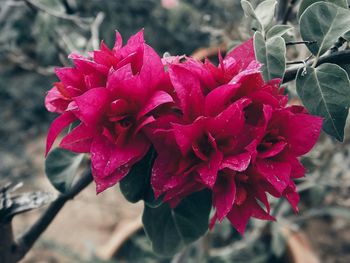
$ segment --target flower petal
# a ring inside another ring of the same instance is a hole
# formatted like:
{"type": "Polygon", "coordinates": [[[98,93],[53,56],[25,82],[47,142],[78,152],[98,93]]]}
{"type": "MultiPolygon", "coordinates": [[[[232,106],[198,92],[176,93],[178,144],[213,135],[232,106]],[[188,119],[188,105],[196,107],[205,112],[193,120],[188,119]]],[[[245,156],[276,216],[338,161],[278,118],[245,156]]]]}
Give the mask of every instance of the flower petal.
{"type": "Polygon", "coordinates": [[[164,91],[156,91],[153,95],[147,102],[139,112],[137,116],[137,120],[150,112],[159,106],[164,104],[173,102],[173,98],[167,93],[164,91]]]}
{"type": "Polygon", "coordinates": [[[244,153],[240,154],[231,156],[225,157],[220,167],[220,169],[228,168],[234,171],[238,171],[240,172],[244,171],[248,168],[251,158],[250,154],[248,153],[244,153]]]}
{"type": "Polygon", "coordinates": [[[97,132],[96,127],[87,126],[82,123],[81,123],[63,138],[59,146],[62,148],[78,153],[86,153],[90,152],[90,149],[92,141],[94,136],[97,132]]]}
{"type": "Polygon", "coordinates": [[[180,101],[180,105],[185,117],[189,120],[193,120],[202,115],[204,108],[204,97],[203,93],[201,89],[200,83],[197,77],[193,75],[190,71],[178,65],[171,65],[169,68],[169,75],[178,97],[180,101]]]}
{"type": "Polygon", "coordinates": [[[89,90],[82,95],[75,98],[73,98],[78,108],[74,113],[86,126],[95,126],[100,122],[102,117],[106,110],[109,106],[110,100],[110,91],[105,88],[95,88],[89,90]]]}
{"type": "Polygon", "coordinates": [[[65,128],[74,121],[76,120],[76,117],[70,112],[65,112],[53,121],[49,129],[46,142],[46,148],[45,155],[46,157],[51,148],[54,142],[57,137],[62,131],[65,128]]]}
{"type": "Polygon", "coordinates": [[[216,209],[216,214],[219,221],[222,221],[225,216],[230,212],[234,203],[236,194],[236,185],[235,181],[234,176],[224,175],[220,175],[217,180],[214,187],[213,188],[213,205],[216,209]]]}

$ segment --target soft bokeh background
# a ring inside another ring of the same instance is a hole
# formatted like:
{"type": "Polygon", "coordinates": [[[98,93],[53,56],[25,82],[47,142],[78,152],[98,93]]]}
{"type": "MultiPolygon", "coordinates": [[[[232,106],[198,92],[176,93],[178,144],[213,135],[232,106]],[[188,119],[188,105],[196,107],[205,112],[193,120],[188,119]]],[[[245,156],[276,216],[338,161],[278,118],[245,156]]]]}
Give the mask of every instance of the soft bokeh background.
{"type": "MultiPolygon", "coordinates": [[[[49,184],[44,174],[44,148],[46,131],[50,122],[55,116],[46,112],[43,102],[46,92],[57,79],[52,72],[55,66],[71,65],[67,54],[74,52],[84,53],[97,47],[102,38],[109,46],[113,45],[115,29],[120,31],[125,41],[130,35],[145,27],[145,40],[161,54],[167,52],[174,54],[195,54],[199,57],[210,55],[218,49],[224,51],[233,45],[249,37],[248,22],[242,20],[243,14],[238,0],[25,0],[0,0],[0,183],[8,181],[23,181],[25,191],[42,190],[56,192],[49,184]]],[[[322,258],[322,262],[350,262],[350,210],[349,190],[350,184],[349,163],[349,135],[342,145],[323,135],[315,150],[304,161],[309,169],[309,176],[301,184],[303,201],[300,215],[296,217],[284,203],[278,214],[280,219],[271,232],[273,236],[266,239],[262,234],[251,243],[249,232],[243,241],[226,223],[217,228],[210,241],[215,255],[210,262],[265,262],[287,262],[285,258],[277,259],[284,251],[282,234],[285,228],[301,230],[311,241],[312,250],[322,258]],[[240,240],[237,246],[229,246],[234,240],[240,240]]],[[[117,189],[111,189],[96,197],[92,185],[73,202],[68,204],[23,262],[98,262],[96,254],[103,254],[111,240],[116,227],[129,225],[138,220],[143,204],[130,205],[126,203],[117,189]]],[[[161,260],[152,255],[148,244],[142,232],[132,237],[121,249],[117,261],[113,260],[100,262],[170,262],[170,260],[161,260]]],[[[42,209],[18,216],[15,220],[16,233],[21,232],[36,219],[42,209]]],[[[291,47],[289,57],[303,56],[306,52],[291,47]]],[[[197,262],[198,258],[187,255],[186,262],[197,262]]],[[[259,228],[259,223],[252,223],[252,230],[259,228]]],[[[288,88],[293,95],[293,82],[288,88]]]]}

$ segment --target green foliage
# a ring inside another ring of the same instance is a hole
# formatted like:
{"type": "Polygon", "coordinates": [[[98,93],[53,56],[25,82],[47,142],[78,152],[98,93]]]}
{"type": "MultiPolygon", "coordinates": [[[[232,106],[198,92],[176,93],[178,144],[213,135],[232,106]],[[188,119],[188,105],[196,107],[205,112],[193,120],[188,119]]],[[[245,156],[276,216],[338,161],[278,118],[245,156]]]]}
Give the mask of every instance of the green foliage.
{"type": "Polygon", "coordinates": [[[350,30],[350,11],[331,3],[323,2],[317,2],[308,7],[305,11],[300,18],[300,30],[301,36],[304,41],[317,41],[315,43],[308,45],[309,50],[318,57],[323,54],[334,44],[338,37],[343,35],[350,30]]]}
{"type": "Polygon", "coordinates": [[[300,4],[297,16],[299,20],[301,16],[305,11],[308,7],[317,2],[325,2],[332,3],[341,7],[346,8],[348,7],[347,0],[303,0],[300,4]]]}
{"type": "Polygon", "coordinates": [[[285,42],[283,38],[279,36],[277,36],[270,38],[265,41],[263,35],[259,32],[254,33],[254,47],[257,60],[263,64],[262,69],[263,76],[265,81],[268,81],[275,78],[283,78],[286,63],[285,58],[286,51],[285,42]]]}
{"type": "Polygon", "coordinates": [[[45,161],[45,172],[52,185],[59,191],[62,193],[64,193],[70,189],[71,185],[85,154],[76,154],[72,152],[59,148],[55,148],[50,152],[45,161]]]}
{"type": "Polygon", "coordinates": [[[337,65],[326,63],[316,68],[310,67],[299,69],[296,80],[297,91],[303,103],[310,113],[316,115],[323,117],[323,127],[324,131],[334,137],[339,141],[343,141],[344,133],[344,128],[350,104],[350,82],[346,71],[337,65]]]}
{"type": "Polygon", "coordinates": [[[249,17],[255,19],[257,23],[257,31],[264,32],[268,30],[272,25],[274,17],[275,10],[277,3],[277,1],[273,0],[266,0],[262,2],[254,9],[250,2],[246,0],[241,0],[241,5],[244,11],[246,17],[249,17]]]}
{"type": "Polygon", "coordinates": [[[293,27],[288,25],[276,25],[272,27],[267,31],[266,37],[267,39],[277,36],[283,37],[282,36],[293,29],[293,27]]]}
{"type": "Polygon", "coordinates": [[[133,165],[130,171],[126,177],[122,179],[119,185],[122,193],[126,199],[130,202],[135,203],[143,199],[146,205],[154,208],[159,206],[162,202],[161,198],[155,199],[154,194],[152,188],[150,184],[150,180],[152,169],[152,165],[155,159],[156,155],[154,148],[151,148],[143,159],[133,165]]]}
{"type": "Polygon", "coordinates": [[[142,218],[145,231],[152,243],[153,250],[160,255],[171,256],[182,249],[186,245],[192,243],[206,233],[208,229],[209,215],[211,208],[211,195],[209,191],[202,191],[193,194],[188,197],[183,199],[173,210],[165,203],[155,209],[145,205],[144,213],[142,218]]]}

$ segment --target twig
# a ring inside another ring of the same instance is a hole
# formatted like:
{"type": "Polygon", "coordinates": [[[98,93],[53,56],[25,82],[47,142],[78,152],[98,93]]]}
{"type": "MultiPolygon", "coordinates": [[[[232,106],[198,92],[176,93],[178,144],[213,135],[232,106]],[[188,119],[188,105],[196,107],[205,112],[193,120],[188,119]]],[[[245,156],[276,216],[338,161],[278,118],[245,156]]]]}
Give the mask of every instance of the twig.
{"type": "Polygon", "coordinates": [[[90,48],[90,44],[94,50],[98,49],[100,44],[99,31],[99,29],[105,17],[105,15],[103,12],[99,12],[94,20],[90,25],[91,37],[88,42],[86,46],[86,53],[90,48]]]}
{"type": "MultiPolygon", "coordinates": [[[[340,65],[349,64],[350,62],[350,49],[346,50],[335,52],[331,54],[321,57],[318,61],[316,65],[317,66],[318,66],[325,63],[332,63],[340,65]]],[[[295,79],[296,76],[298,71],[301,67],[295,67],[297,68],[288,69],[285,73],[283,80],[283,83],[286,83],[295,79]]],[[[312,61],[308,63],[308,64],[313,62],[312,61]]]]}
{"type": "Polygon", "coordinates": [[[57,18],[66,20],[74,22],[77,25],[82,28],[86,28],[88,23],[91,21],[91,18],[83,18],[75,15],[71,15],[53,10],[48,8],[42,4],[36,1],[32,0],[22,0],[32,7],[42,12],[49,14],[49,15],[57,18]]]}
{"type": "Polygon", "coordinates": [[[68,201],[72,199],[92,182],[92,176],[90,170],[89,172],[84,173],[80,179],[76,182],[69,192],[59,195],[55,201],[53,201],[46,211],[42,215],[22,236],[18,238],[13,249],[12,253],[14,253],[15,262],[21,260],[26,254],[34,244],[41,235],[47,228],[65,204],[68,201]]]}
{"type": "Polygon", "coordinates": [[[339,37],[337,41],[331,49],[330,52],[332,53],[337,52],[340,47],[346,42],[346,39],[342,38],[344,37],[339,37]]]}
{"type": "Polygon", "coordinates": [[[303,64],[304,64],[310,60],[313,56],[314,55],[311,55],[304,60],[294,61],[286,62],[287,65],[303,64]]]}
{"type": "Polygon", "coordinates": [[[303,44],[307,45],[317,43],[317,41],[296,41],[292,42],[286,42],[286,46],[301,44],[303,44]]]}

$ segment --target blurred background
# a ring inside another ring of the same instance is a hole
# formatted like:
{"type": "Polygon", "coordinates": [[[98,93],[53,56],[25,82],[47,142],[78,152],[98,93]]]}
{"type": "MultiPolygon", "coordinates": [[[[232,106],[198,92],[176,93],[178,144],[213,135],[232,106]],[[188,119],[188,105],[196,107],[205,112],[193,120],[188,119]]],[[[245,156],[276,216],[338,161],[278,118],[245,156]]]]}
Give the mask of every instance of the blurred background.
{"type": "MultiPolygon", "coordinates": [[[[44,154],[45,138],[49,123],[56,117],[44,109],[44,97],[56,78],[53,71],[55,66],[72,65],[67,56],[73,51],[85,54],[90,50],[98,48],[102,39],[111,47],[114,42],[115,30],[119,31],[125,40],[144,27],[146,41],[161,55],[165,53],[193,55],[198,58],[211,57],[215,60],[218,49],[224,51],[252,35],[248,20],[244,19],[239,0],[26,0],[0,0],[0,183],[12,181],[25,183],[22,191],[44,190],[55,192],[44,175],[44,154]]],[[[152,254],[151,249],[140,227],[140,215],[143,204],[130,205],[125,201],[117,188],[111,189],[96,197],[93,185],[65,207],[23,262],[253,262],[299,262],[295,253],[302,253],[305,259],[304,263],[323,262],[350,262],[350,153],[348,132],[342,145],[323,135],[315,148],[303,161],[308,169],[308,176],[298,183],[302,198],[299,215],[295,215],[284,201],[275,205],[278,223],[270,225],[266,234],[266,224],[253,220],[245,237],[241,237],[225,222],[213,232],[173,259],[161,259],[152,254]]],[[[15,233],[20,233],[34,221],[43,210],[38,209],[15,217],[15,233]]],[[[288,54],[291,59],[306,58],[305,50],[291,47],[288,54]]],[[[290,83],[287,89],[293,99],[294,85],[290,83]]],[[[288,1],[280,1],[279,10],[285,8],[288,1]]],[[[291,23],[296,24],[295,15],[291,15],[291,23]]],[[[254,0],[253,5],[260,1],[254,0]]]]}

